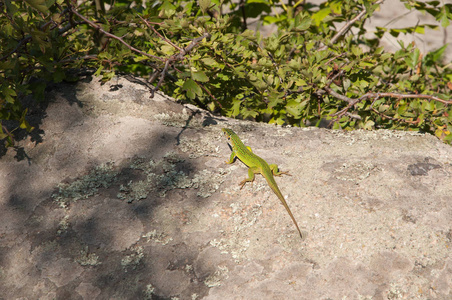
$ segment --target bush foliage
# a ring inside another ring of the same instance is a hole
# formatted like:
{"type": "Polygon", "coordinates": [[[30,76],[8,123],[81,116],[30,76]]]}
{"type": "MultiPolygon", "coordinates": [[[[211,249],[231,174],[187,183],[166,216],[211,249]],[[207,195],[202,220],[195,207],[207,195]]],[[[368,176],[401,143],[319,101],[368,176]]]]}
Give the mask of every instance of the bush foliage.
{"type": "Polygon", "coordinates": [[[373,38],[368,37],[364,24],[379,7],[383,0],[334,0],[315,5],[298,1],[249,0],[147,1],[114,1],[26,0],[0,2],[0,34],[2,42],[0,48],[0,137],[10,145],[14,144],[13,132],[19,128],[29,131],[33,129],[27,121],[27,108],[21,105],[20,98],[31,93],[37,99],[43,99],[47,83],[77,79],[70,70],[88,69],[108,80],[117,74],[130,73],[147,79],[153,86],[152,91],[161,90],[171,96],[227,116],[295,126],[320,126],[321,122],[335,129],[401,129],[430,132],[449,144],[452,140],[452,102],[450,94],[452,87],[452,65],[441,61],[447,45],[429,53],[422,53],[413,43],[406,45],[400,41],[400,49],[394,53],[385,52],[378,41],[386,32],[396,37],[401,33],[423,33],[426,28],[448,27],[452,18],[452,4],[443,4],[439,1],[400,0],[408,7],[436,17],[437,24],[419,24],[415,27],[395,29],[377,28],[373,38]],[[274,24],[278,31],[267,38],[247,27],[251,19],[265,25],[274,24]]]}

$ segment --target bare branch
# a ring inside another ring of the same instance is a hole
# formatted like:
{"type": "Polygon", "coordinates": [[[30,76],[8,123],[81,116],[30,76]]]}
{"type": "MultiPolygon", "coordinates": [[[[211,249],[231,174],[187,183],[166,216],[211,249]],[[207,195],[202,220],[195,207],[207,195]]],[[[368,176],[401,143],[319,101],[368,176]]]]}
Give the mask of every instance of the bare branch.
{"type": "MultiPolygon", "coordinates": [[[[349,103],[353,103],[355,101],[354,99],[347,97],[336,92],[329,87],[327,86],[326,85],[323,89],[327,92],[334,97],[335,97],[341,100],[349,103]]],[[[351,104],[353,105],[355,104],[351,104]]]]}
{"type": "MultiPolygon", "coordinates": [[[[31,41],[33,36],[29,35],[20,40],[16,46],[15,48],[5,55],[0,58],[0,61],[2,61],[10,56],[19,50],[19,49],[22,45],[27,43],[31,41]]],[[[40,26],[40,30],[44,31],[50,24],[54,25],[49,29],[52,30],[58,26],[60,24],[56,24],[53,20],[49,21],[44,24],[40,26]]],[[[71,25],[66,25],[64,28],[59,30],[59,34],[62,34],[70,28],[73,26],[71,25]]],[[[59,15],[63,15],[66,14],[68,10],[66,9],[59,15]]],[[[9,16],[7,13],[6,15],[12,24],[14,22],[13,21],[9,16]]]]}
{"type": "Polygon", "coordinates": [[[452,104],[452,100],[445,100],[435,96],[430,95],[418,94],[408,94],[388,93],[366,93],[366,94],[359,98],[360,99],[380,97],[402,98],[414,98],[432,100],[440,102],[447,105],[452,104]]]}
{"type": "Polygon", "coordinates": [[[373,111],[379,115],[383,118],[390,119],[388,120],[398,121],[410,124],[416,124],[418,123],[417,119],[416,121],[412,121],[398,118],[395,118],[384,114],[378,111],[374,108],[372,106],[372,111],[373,111]]]}
{"type": "Polygon", "coordinates": [[[179,51],[182,51],[182,48],[179,47],[163,36],[146,20],[139,15],[137,16],[151,29],[163,40],[175,48],[179,51]]]}
{"type": "Polygon", "coordinates": [[[165,60],[157,56],[151,55],[140,50],[132,46],[127,43],[121,38],[117,36],[106,31],[100,26],[91,21],[81,14],[73,7],[71,7],[71,11],[76,15],[87,23],[92,27],[98,30],[104,34],[109,37],[117,40],[131,50],[147,57],[158,60],[162,61],[165,60]]]}
{"type": "MultiPolygon", "coordinates": [[[[325,91],[332,96],[344,101],[348,103],[346,107],[330,116],[337,117],[332,122],[339,120],[343,115],[348,115],[352,117],[349,113],[348,110],[355,105],[363,100],[368,99],[375,98],[374,102],[379,98],[383,97],[398,98],[398,99],[407,98],[423,99],[437,101],[447,105],[452,104],[452,100],[445,100],[435,96],[430,95],[418,94],[410,94],[388,93],[367,93],[360,97],[355,99],[350,98],[340,94],[336,92],[326,85],[321,91],[325,91]]],[[[398,121],[402,121],[406,123],[414,124],[418,121],[412,121],[401,119],[394,118],[381,113],[373,108],[373,102],[371,108],[371,109],[382,117],[388,119],[398,121]]]]}
{"type": "Polygon", "coordinates": [[[200,84],[201,88],[212,97],[222,110],[223,109],[224,109],[220,102],[218,101],[214,95],[212,95],[208,89],[203,86],[205,85],[200,84]]]}
{"type": "MultiPolygon", "coordinates": [[[[367,12],[366,9],[363,9],[356,17],[349,21],[340,29],[338,31],[333,37],[330,41],[330,43],[331,45],[335,43],[338,39],[348,31],[354,23],[361,19],[366,13],[367,12]]],[[[328,45],[324,45],[318,49],[321,51],[327,49],[328,45]]],[[[380,4],[384,2],[384,0],[379,0],[374,3],[375,4],[380,4]]]]}

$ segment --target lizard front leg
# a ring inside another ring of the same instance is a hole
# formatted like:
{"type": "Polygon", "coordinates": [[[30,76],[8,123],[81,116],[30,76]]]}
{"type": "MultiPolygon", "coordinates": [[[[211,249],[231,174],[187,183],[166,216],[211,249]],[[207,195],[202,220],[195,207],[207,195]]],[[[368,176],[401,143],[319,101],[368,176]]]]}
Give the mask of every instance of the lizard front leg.
{"type": "Polygon", "coordinates": [[[233,152],[231,153],[229,161],[226,161],[227,164],[231,164],[233,163],[236,156],[236,152],[235,151],[231,151],[233,152]]]}

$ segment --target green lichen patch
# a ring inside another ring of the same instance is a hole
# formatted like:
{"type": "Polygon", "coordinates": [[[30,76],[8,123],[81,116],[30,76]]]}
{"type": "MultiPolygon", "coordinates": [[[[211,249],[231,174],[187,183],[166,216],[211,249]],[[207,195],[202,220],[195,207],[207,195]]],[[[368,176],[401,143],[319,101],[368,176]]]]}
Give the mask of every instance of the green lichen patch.
{"type": "Polygon", "coordinates": [[[224,177],[217,173],[214,173],[208,170],[202,170],[194,176],[192,182],[194,188],[198,189],[197,196],[204,198],[210,197],[214,192],[218,190],[221,184],[224,180],[224,177]]]}
{"type": "Polygon", "coordinates": [[[227,238],[221,238],[220,240],[214,239],[210,241],[210,245],[219,249],[223,253],[231,255],[236,263],[239,263],[248,257],[248,251],[250,247],[250,241],[247,237],[249,236],[249,229],[254,227],[262,213],[262,207],[259,205],[254,205],[251,207],[241,207],[240,205],[232,203],[231,206],[233,215],[232,219],[234,226],[231,231],[234,233],[227,238]]]}
{"type": "Polygon", "coordinates": [[[139,265],[144,256],[144,248],[141,246],[135,246],[131,249],[134,253],[127,255],[121,260],[121,264],[124,268],[131,267],[134,269],[139,265]]]}
{"type": "Polygon", "coordinates": [[[157,192],[162,197],[166,196],[167,191],[177,188],[186,188],[191,186],[187,176],[183,171],[177,171],[177,165],[184,162],[184,159],[178,157],[173,153],[169,153],[161,160],[156,162],[153,160],[147,160],[141,157],[136,158],[131,164],[130,168],[143,171],[146,177],[144,180],[131,180],[126,184],[120,186],[120,191],[117,195],[118,198],[129,202],[137,201],[146,198],[150,192],[157,192]]]}
{"type": "Polygon", "coordinates": [[[137,201],[146,198],[151,192],[157,194],[161,197],[165,197],[168,191],[179,189],[193,188],[198,189],[197,196],[205,198],[211,196],[219,187],[222,181],[222,177],[218,174],[205,170],[195,173],[191,179],[184,171],[180,170],[185,160],[172,151],[157,162],[153,160],[147,160],[143,158],[137,158],[131,163],[130,168],[143,171],[146,177],[144,180],[132,180],[127,183],[120,186],[120,191],[117,195],[118,198],[129,202],[137,201]]]}
{"type": "Polygon", "coordinates": [[[146,288],[144,292],[144,299],[147,300],[152,300],[154,298],[153,293],[154,295],[155,288],[152,284],[148,284],[147,286],[146,284],[146,288]]]}
{"type": "Polygon", "coordinates": [[[80,256],[74,260],[76,262],[83,266],[94,266],[99,265],[102,263],[99,261],[99,257],[94,253],[89,253],[88,250],[88,246],[85,247],[85,248],[80,251],[80,256]]]}
{"type": "Polygon", "coordinates": [[[185,127],[189,124],[191,128],[199,128],[203,127],[203,119],[199,117],[194,116],[195,112],[190,115],[185,107],[181,113],[173,113],[175,112],[155,114],[154,119],[158,120],[164,125],[174,127],[185,127]]]}
{"type": "Polygon", "coordinates": [[[111,184],[115,182],[118,173],[114,169],[114,164],[110,162],[95,167],[89,174],[79,179],[74,181],[71,183],[60,183],[57,187],[59,191],[51,196],[61,207],[66,208],[70,202],[88,198],[93,195],[97,194],[99,188],[108,188],[111,184]]]}
{"type": "Polygon", "coordinates": [[[207,156],[212,156],[212,154],[219,152],[218,146],[215,145],[208,136],[203,137],[205,138],[197,139],[183,137],[181,138],[179,147],[182,152],[189,153],[189,158],[195,158],[207,156]]]}
{"type": "Polygon", "coordinates": [[[67,232],[67,231],[70,226],[69,220],[68,222],[69,217],[67,214],[66,217],[65,215],[61,221],[60,221],[58,226],[57,235],[61,235],[67,232]]]}
{"type": "Polygon", "coordinates": [[[156,229],[143,235],[144,238],[147,238],[147,241],[150,242],[151,240],[157,243],[159,243],[163,245],[165,245],[172,241],[173,239],[166,234],[164,233],[157,233],[156,229]]]}
{"type": "Polygon", "coordinates": [[[229,269],[225,266],[220,265],[214,273],[209,276],[204,280],[204,284],[208,287],[216,287],[221,285],[222,281],[228,278],[229,269]]]}
{"type": "MultiPolygon", "coordinates": [[[[120,177],[124,178],[119,170],[115,170],[113,163],[103,164],[93,169],[89,174],[77,179],[71,183],[60,183],[58,186],[58,191],[51,196],[61,207],[67,208],[70,202],[88,198],[98,193],[99,188],[108,188],[115,185],[118,191],[117,198],[129,202],[138,201],[147,198],[150,193],[156,194],[161,197],[165,197],[168,191],[179,189],[194,188],[198,190],[197,195],[204,198],[211,196],[219,187],[223,180],[221,174],[216,173],[206,170],[194,173],[192,178],[187,175],[187,170],[189,166],[184,165],[185,159],[181,157],[175,152],[170,152],[160,160],[156,161],[142,157],[135,158],[126,169],[131,169],[141,171],[144,176],[140,176],[140,179],[135,179],[126,180],[126,183],[118,183],[120,177]]],[[[61,224],[59,229],[62,233],[67,229],[65,224],[61,224]]]]}

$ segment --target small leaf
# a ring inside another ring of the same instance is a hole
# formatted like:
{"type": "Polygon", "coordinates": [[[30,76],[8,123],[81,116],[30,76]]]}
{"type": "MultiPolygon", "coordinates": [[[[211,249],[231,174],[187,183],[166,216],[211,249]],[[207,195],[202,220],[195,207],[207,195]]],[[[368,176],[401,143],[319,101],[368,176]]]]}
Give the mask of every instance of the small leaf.
{"type": "Polygon", "coordinates": [[[343,87],[346,92],[349,88],[351,84],[351,83],[350,79],[346,78],[343,80],[343,87]]]}
{"type": "Polygon", "coordinates": [[[103,66],[99,66],[99,67],[95,73],[93,74],[96,76],[100,76],[101,73],[104,67],[103,66]]]}
{"type": "Polygon", "coordinates": [[[200,87],[196,84],[196,82],[191,79],[187,79],[184,83],[182,88],[187,92],[187,96],[191,99],[195,99],[197,95],[200,96],[202,95],[202,91],[200,87]]]}
{"type": "Polygon", "coordinates": [[[428,101],[430,102],[426,102],[425,106],[425,110],[430,111],[434,111],[436,107],[435,106],[435,102],[433,101],[428,101]]]}
{"type": "Polygon", "coordinates": [[[48,8],[45,3],[47,1],[45,0],[25,0],[26,3],[39,11],[43,13],[47,13],[48,12],[48,8]]]}
{"type": "Polygon", "coordinates": [[[446,45],[445,45],[434,51],[429,52],[427,56],[434,62],[437,62],[442,56],[448,45],[447,43],[446,45]]]}
{"type": "Polygon", "coordinates": [[[198,0],[198,4],[203,12],[204,14],[207,11],[211,4],[211,0],[198,0]]]}
{"type": "Polygon", "coordinates": [[[212,66],[213,67],[218,65],[218,63],[213,59],[209,57],[208,57],[201,59],[202,62],[209,66],[212,66]]]}
{"type": "Polygon", "coordinates": [[[317,26],[318,26],[322,23],[323,19],[325,19],[331,12],[331,8],[329,7],[325,8],[324,8],[313,14],[311,17],[314,21],[316,25],[317,26]]]}
{"type": "Polygon", "coordinates": [[[337,130],[343,129],[342,128],[339,123],[339,121],[338,123],[337,121],[333,123],[333,125],[332,129],[337,130]]]}
{"type": "Polygon", "coordinates": [[[308,17],[305,17],[301,19],[300,14],[296,16],[295,23],[295,29],[299,31],[303,31],[308,29],[311,25],[312,21],[312,19],[308,17]]]}
{"type": "Polygon", "coordinates": [[[209,79],[204,72],[200,71],[196,72],[192,72],[191,75],[192,79],[196,81],[205,82],[209,81],[209,79]]]}
{"type": "Polygon", "coordinates": [[[160,9],[159,17],[165,17],[169,18],[174,15],[174,14],[176,11],[176,7],[169,1],[164,1],[162,5],[161,5],[159,9],[160,9]]]}

